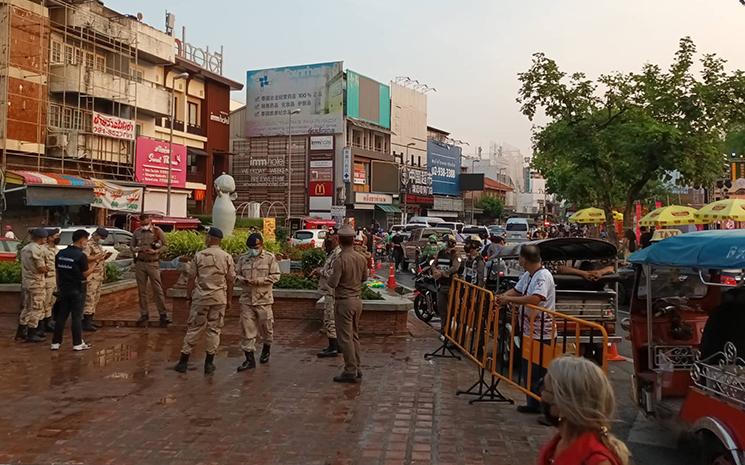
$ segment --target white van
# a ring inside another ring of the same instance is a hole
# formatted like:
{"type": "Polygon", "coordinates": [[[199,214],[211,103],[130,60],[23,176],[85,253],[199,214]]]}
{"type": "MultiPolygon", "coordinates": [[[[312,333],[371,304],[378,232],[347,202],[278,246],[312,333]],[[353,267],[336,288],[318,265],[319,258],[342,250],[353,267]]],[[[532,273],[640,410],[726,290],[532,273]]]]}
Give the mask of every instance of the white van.
{"type": "Polygon", "coordinates": [[[525,241],[529,239],[529,226],[528,219],[524,218],[509,218],[506,223],[506,241],[525,241]]]}

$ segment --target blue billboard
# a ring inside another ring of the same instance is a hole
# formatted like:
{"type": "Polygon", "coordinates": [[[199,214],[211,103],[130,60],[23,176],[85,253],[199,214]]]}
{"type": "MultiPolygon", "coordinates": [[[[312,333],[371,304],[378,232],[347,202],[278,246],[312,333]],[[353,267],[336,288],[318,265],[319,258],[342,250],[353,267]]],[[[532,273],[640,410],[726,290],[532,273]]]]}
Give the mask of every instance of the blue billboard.
{"type": "Polygon", "coordinates": [[[431,139],[428,139],[427,149],[428,155],[427,163],[432,177],[432,186],[433,194],[438,195],[443,195],[460,196],[459,176],[461,169],[461,164],[462,150],[460,146],[451,145],[431,139]]]}

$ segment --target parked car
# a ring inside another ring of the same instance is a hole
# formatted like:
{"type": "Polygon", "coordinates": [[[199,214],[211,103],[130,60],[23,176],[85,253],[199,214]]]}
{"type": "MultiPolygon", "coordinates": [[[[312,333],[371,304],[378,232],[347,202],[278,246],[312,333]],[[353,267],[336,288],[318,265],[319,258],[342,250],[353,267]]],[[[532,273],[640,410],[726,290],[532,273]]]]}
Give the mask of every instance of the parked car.
{"type": "Polygon", "coordinates": [[[530,229],[528,219],[524,218],[508,218],[505,229],[507,234],[505,239],[509,242],[522,241],[526,241],[530,239],[530,229]]]}
{"type": "Polygon", "coordinates": [[[469,236],[473,235],[480,236],[485,233],[488,237],[489,232],[486,226],[472,225],[468,225],[463,227],[461,234],[465,236],[469,236]]]}
{"type": "Polygon", "coordinates": [[[459,233],[461,232],[464,226],[464,223],[458,222],[440,222],[442,223],[437,223],[437,227],[442,227],[449,228],[459,233]]]}
{"type": "Polygon", "coordinates": [[[448,234],[456,237],[457,244],[456,248],[463,254],[463,240],[461,236],[448,228],[432,227],[416,228],[411,232],[411,236],[409,238],[404,244],[404,259],[409,263],[416,263],[418,252],[425,247],[430,235],[434,234],[440,237],[448,234]]]}
{"type": "Polygon", "coordinates": [[[491,235],[495,235],[499,236],[504,237],[506,236],[507,232],[504,226],[498,225],[492,225],[488,227],[489,233],[491,235]]]}
{"type": "Polygon", "coordinates": [[[409,219],[410,225],[415,223],[422,224],[428,226],[435,226],[445,221],[443,219],[438,217],[419,216],[415,216],[409,219]]]}
{"type": "Polygon", "coordinates": [[[319,248],[322,247],[324,239],[326,238],[327,230],[321,229],[302,229],[294,232],[290,239],[290,244],[294,246],[311,244],[311,246],[319,248]]]}
{"type": "Polygon", "coordinates": [[[16,261],[17,257],[17,250],[20,243],[18,240],[5,238],[0,238],[0,261],[16,261]]]}
{"type": "MultiPolygon", "coordinates": [[[[133,236],[131,232],[117,228],[107,228],[106,229],[109,233],[106,239],[101,241],[102,248],[107,252],[111,252],[111,256],[106,261],[111,261],[132,258],[130,244],[133,236]]],[[[81,229],[85,230],[92,235],[96,230],[98,226],[77,226],[75,227],[62,228],[60,232],[60,242],[57,246],[57,250],[62,250],[72,243],[72,236],[74,231],[81,229]]]]}

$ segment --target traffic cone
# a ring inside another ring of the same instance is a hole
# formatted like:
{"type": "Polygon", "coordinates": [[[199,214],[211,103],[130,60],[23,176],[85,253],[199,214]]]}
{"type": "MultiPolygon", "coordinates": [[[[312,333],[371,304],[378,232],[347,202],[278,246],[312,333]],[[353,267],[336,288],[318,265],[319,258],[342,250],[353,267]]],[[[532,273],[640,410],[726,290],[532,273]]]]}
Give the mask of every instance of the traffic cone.
{"type": "Polygon", "coordinates": [[[389,268],[389,275],[387,283],[387,287],[390,289],[394,290],[398,287],[397,286],[395,275],[395,269],[393,264],[391,264],[389,268]]]}
{"type": "Polygon", "coordinates": [[[378,260],[376,270],[380,270],[382,267],[382,260],[378,260]]]}
{"type": "Polygon", "coordinates": [[[617,345],[616,343],[609,343],[608,355],[607,360],[610,361],[626,361],[625,357],[619,354],[618,350],[617,345]]]}

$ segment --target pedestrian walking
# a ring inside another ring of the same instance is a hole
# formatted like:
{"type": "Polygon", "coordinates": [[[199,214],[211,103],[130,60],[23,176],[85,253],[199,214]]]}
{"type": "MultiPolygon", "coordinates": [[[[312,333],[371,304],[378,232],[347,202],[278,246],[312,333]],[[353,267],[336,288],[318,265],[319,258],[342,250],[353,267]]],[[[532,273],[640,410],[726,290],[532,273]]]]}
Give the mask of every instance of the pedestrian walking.
{"type": "Polygon", "coordinates": [[[344,368],[341,374],[333,378],[334,382],[347,383],[357,383],[362,376],[360,365],[360,357],[359,322],[362,311],[361,289],[368,276],[367,260],[364,255],[355,250],[354,229],[349,225],[344,225],[339,231],[339,241],[341,248],[339,255],[334,261],[327,285],[334,290],[335,302],[335,321],[338,343],[344,358],[344,368]]]}
{"type": "Polygon", "coordinates": [[[6,239],[15,240],[16,236],[11,225],[6,225],[4,229],[5,229],[5,233],[4,236],[6,239]]]}
{"type": "Polygon", "coordinates": [[[47,272],[45,278],[45,294],[44,315],[41,324],[46,332],[53,332],[55,324],[52,311],[56,300],[57,283],[55,262],[57,253],[57,245],[60,240],[60,230],[56,228],[46,230],[48,234],[47,240],[43,248],[45,255],[45,264],[47,268],[47,272]]]}
{"type": "Polygon", "coordinates": [[[232,256],[221,248],[220,244],[223,237],[223,232],[215,226],[208,230],[206,240],[207,248],[195,254],[188,271],[189,277],[187,287],[187,299],[191,300],[190,314],[187,324],[187,331],[183,341],[180,358],[175,370],[182,373],[187,371],[190,354],[204,331],[207,330],[206,343],[206,354],[204,368],[205,375],[215,372],[214,357],[219,346],[221,330],[223,326],[225,312],[229,309],[233,291],[233,285],[236,278],[235,266],[232,256]]]}
{"type": "Polygon", "coordinates": [[[89,233],[82,229],[72,232],[72,244],[57,254],[56,261],[56,269],[58,284],[58,309],[51,349],[55,351],[60,349],[63,339],[63,334],[68,318],[71,318],[71,328],[73,343],[73,350],[78,351],[86,350],[92,347],[82,339],[82,317],[84,306],[86,279],[95,270],[88,265],[88,258],[84,252],[89,238],[89,233]]]}
{"type": "Polygon", "coordinates": [[[323,266],[315,270],[313,274],[319,277],[318,288],[323,297],[324,302],[323,319],[323,330],[328,339],[328,346],[316,355],[321,358],[334,357],[338,356],[338,346],[334,310],[335,306],[334,289],[327,284],[335,261],[341,252],[341,249],[338,244],[338,236],[329,234],[324,242],[324,246],[327,256],[323,266]]]}
{"type": "MultiPolygon", "coordinates": [[[[543,266],[539,247],[532,245],[525,245],[520,248],[519,261],[520,267],[525,270],[515,287],[502,294],[495,296],[496,305],[511,304],[522,306],[521,312],[522,339],[531,338],[536,342],[535,346],[550,345],[555,335],[553,320],[551,316],[543,312],[526,307],[527,305],[540,306],[549,310],[555,310],[556,297],[554,280],[550,271],[543,266]]],[[[532,362],[532,353],[523,353],[521,360],[521,370],[520,379],[528,380],[528,369],[532,370],[530,391],[539,396],[546,370],[541,364],[532,362]]],[[[540,404],[533,396],[526,395],[526,405],[518,406],[517,410],[521,413],[540,413],[540,404]]]]}
{"type": "Polygon", "coordinates": [[[149,319],[149,306],[147,285],[150,285],[160,317],[160,326],[165,327],[172,321],[167,317],[164,292],[162,286],[159,265],[160,254],[166,244],[165,234],[160,228],[152,224],[152,217],[144,213],[141,217],[141,226],[134,231],[131,246],[135,262],[135,276],[137,281],[140,312],[140,317],[137,321],[138,326],[147,326],[149,319]]]}
{"type": "Polygon", "coordinates": [[[111,255],[111,252],[106,252],[100,242],[108,237],[108,231],[104,228],[98,227],[90,238],[84,251],[88,259],[89,266],[93,268],[92,273],[88,276],[86,284],[86,292],[82,324],[83,331],[95,332],[97,328],[93,321],[95,313],[100,297],[101,287],[105,279],[106,261],[111,255]]]}
{"type": "Polygon", "coordinates": [[[257,336],[261,338],[263,346],[260,358],[261,364],[269,361],[271,346],[273,339],[273,284],[279,280],[280,274],[279,264],[274,255],[263,248],[263,239],[260,233],[252,233],[247,240],[247,252],[239,258],[236,268],[237,279],[242,283],[242,294],[240,298],[241,311],[240,318],[242,335],[240,345],[245,355],[245,360],[238,368],[238,372],[254,368],[256,364],[254,355],[257,336]]]}
{"type": "Polygon", "coordinates": [[[610,432],[616,404],[612,385],[603,371],[594,363],[588,359],[567,355],[553,360],[549,365],[542,394],[542,407],[546,422],[557,428],[558,432],[540,452],[538,465],[629,465],[629,451],[625,444],[610,432]]]}
{"type": "Polygon", "coordinates": [[[46,275],[48,271],[45,259],[45,245],[48,234],[47,229],[38,228],[31,231],[31,241],[21,251],[22,286],[23,306],[19,319],[19,324],[16,335],[16,340],[23,339],[28,342],[41,342],[45,340],[44,329],[38,325],[44,316],[44,307],[46,300],[46,275]]]}

